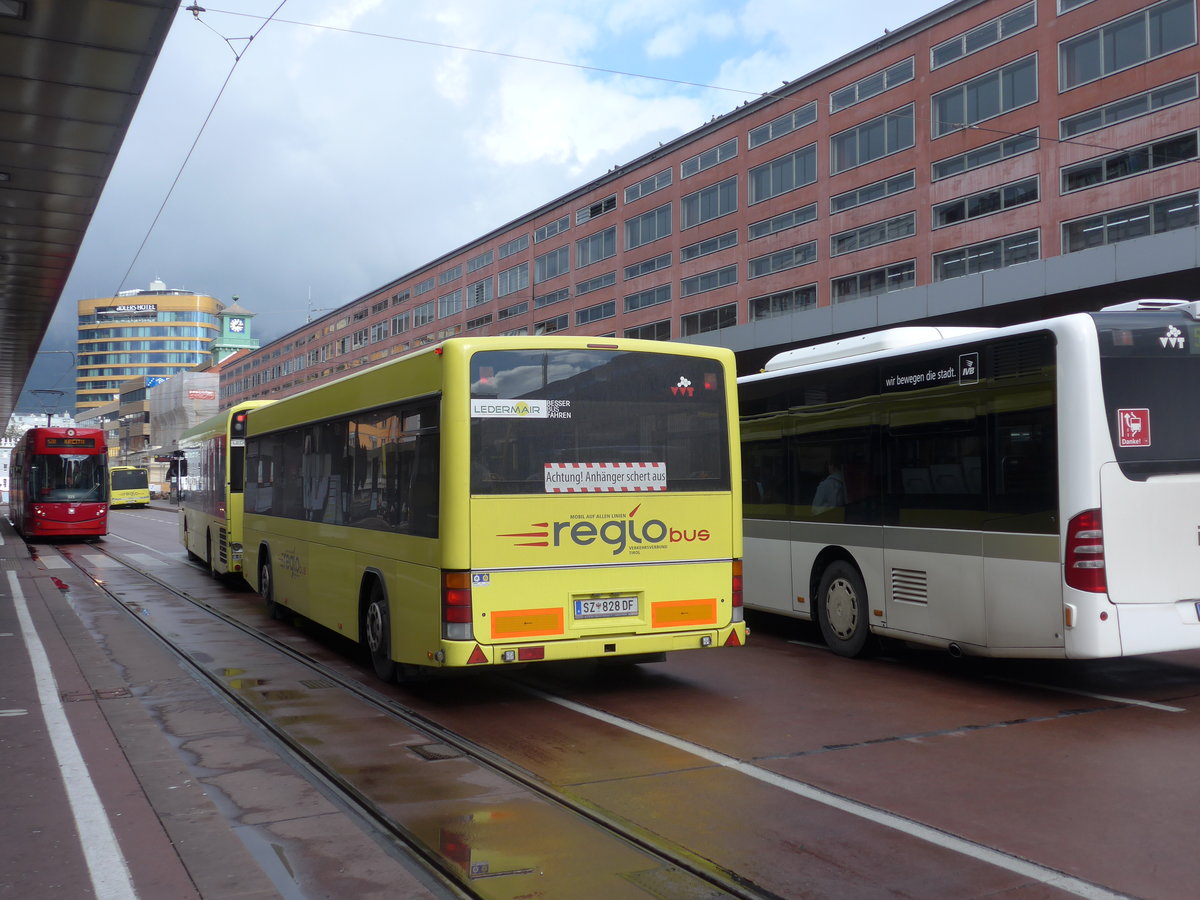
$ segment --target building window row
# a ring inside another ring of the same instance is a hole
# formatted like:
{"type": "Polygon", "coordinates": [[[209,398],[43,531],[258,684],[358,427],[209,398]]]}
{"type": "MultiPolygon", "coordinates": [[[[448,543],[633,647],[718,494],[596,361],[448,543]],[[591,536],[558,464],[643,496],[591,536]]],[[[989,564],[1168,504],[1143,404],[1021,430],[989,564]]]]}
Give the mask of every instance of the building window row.
{"type": "Polygon", "coordinates": [[[834,135],[831,139],[831,174],[835,175],[914,146],[914,103],[904,106],[834,135]]]}
{"type": "Polygon", "coordinates": [[[616,195],[614,194],[601,200],[581,208],[576,211],[575,218],[575,224],[580,225],[594,218],[612,211],[616,209],[616,195]]]}
{"type": "Polygon", "coordinates": [[[736,230],[680,248],[680,262],[686,262],[736,246],[738,242],[738,235],[736,230]]]}
{"type": "MultiPolygon", "coordinates": [[[[830,213],[835,214],[911,190],[915,188],[915,169],[910,171],[830,197],[830,213]]],[[[815,219],[815,204],[813,215],[815,219]]]]}
{"type": "Polygon", "coordinates": [[[1195,159],[1197,155],[1197,132],[1192,132],[1160,140],[1065,167],[1061,171],[1061,192],[1066,193],[1084,189],[1195,159]]]}
{"type": "Polygon", "coordinates": [[[936,69],[1036,26],[1036,4],[1031,0],[1025,4],[935,46],[931,49],[931,69],[936,69]]]}
{"type": "Polygon", "coordinates": [[[537,309],[563,302],[570,299],[570,288],[562,288],[551,292],[540,295],[535,295],[534,300],[534,308],[537,309]]]}
{"type": "Polygon", "coordinates": [[[817,216],[817,210],[816,203],[811,203],[804,206],[773,217],[769,219],[750,224],[747,229],[747,238],[751,241],[794,228],[815,220],[817,216]]]}
{"type": "Polygon", "coordinates": [[[933,95],[932,102],[933,121],[932,134],[935,139],[1038,101],[1036,53],[1019,60],[933,95]]]}
{"type": "Polygon", "coordinates": [[[672,254],[668,252],[644,261],[625,267],[623,275],[625,280],[630,280],[668,268],[672,265],[672,254]]]}
{"type": "Polygon", "coordinates": [[[495,255],[493,250],[490,249],[467,260],[466,267],[467,273],[472,273],[494,262],[495,255]]]}
{"type": "Polygon", "coordinates": [[[832,235],[830,240],[831,256],[836,256],[854,252],[878,245],[913,236],[916,231],[916,212],[909,212],[898,216],[845,231],[832,235]]]}
{"type": "Polygon", "coordinates": [[[607,301],[592,306],[579,309],[575,311],[575,320],[576,326],[584,326],[600,320],[616,317],[616,306],[615,301],[607,301]]]}
{"type": "Polygon", "coordinates": [[[728,179],[684,196],[681,200],[681,230],[685,230],[737,211],[737,185],[738,179],[736,175],[728,179]]]}
{"type": "Polygon", "coordinates": [[[817,255],[816,240],[750,259],[748,269],[748,275],[750,279],[761,277],[810,264],[816,261],[817,255]]]}
{"type": "Polygon", "coordinates": [[[672,169],[669,168],[643,179],[635,184],[624,189],[624,202],[628,204],[640,198],[670,186],[672,182],[672,169]]]}
{"type": "Polygon", "coordinates": [[[578,283],[575,287],[576,296],[579,296],[616,285],[616,273],[613,271],[578,283]]]}
{"type": "Polygon", "coordinates": [[[580,269],[616,255],[616,227],[614,226],[576,241],[575,265],[576,269],[580,269]]]}
{"type": "Polygon", "coordinates": [[[1062,225],[1062,251],[1067,253],[1200,225],[1199,206],[1200,194],[1194,191],[1179,196],[1131,206],[1083,218],[1062,225]]]}
{"type": "Polygon", "coordinates": [[[624,298],[624,312],[633,312],[640,309],[669,302],[672,297],[672,284],[666,284],[629,295],[624,298]]]}
{"type": "Polygon", "coordinates": [[[697,275],[681,279],[680,284],[680,297],[682,298],[723,288],[737,283],[737,264],[731,265],[697,275]]]}
{"type": "Polygon", "coordinates": [[[1039,145],[1038,128],[1027,132],[1002,139],[964,153],[935,162],[932,166],[932,180],[937,181],[1036,150],[1039,145]]]}
{"type": "Polygon", "coordinates": [[[534,283],[537,284],[569,272],[569,248],[566,244],[536,258],[534,262],[535,266],[534,283]]]}
{"type": "Polygon", "coordinates": [[[912,81],[914,77],[914,57],[909,58],[865,77],[851,84],[832,92],[830,96],[830,113],[836,113],[887,91],[901,84],[912,81]]]}
{"type": "Polygon", "coordinates": [[[1038,259],[1040,255],[1040,241],[1039,232],[1034,230],[933,254],[933,281],[941,281],[1015,265],[1038,259]]]}
{"type": "Polygon", "coordinates": [[[817,288],[815,284],[808,285],[753,298],[749,302],[748,315],[751,322],[786,315],[803,310],[817,308],[817,288]]]}
{"type": "Polygon", "coordinates": [[[672,222],[672,204],[668,202],[660,207],[625,221],[625,250],[631,250],[670,235],[672,222]]]}
{"type": "Polygon", "coordinates": [[[1197,75],[1189,77],[1061,119],[1059,125],[1060,138],[1067,139],[1098,130],[1107,126],[1139,117],[1197,98],[1197,75]]]}
{"type": "Polygon", "coordinates": [[[737,137],[728,140],[715,147],[711,148],[683,161],[680,166],[681,179],[685,179],[737,156],[737,137]]]}
{"type": "Polygon", "coordinates": [[[817,178],[817,160],[816,145],[812,144],[750,169],[748,177],[749,188],[748,203],[753,205],[816,182],[817,178]]]}
{"type": "Polygon", "coordinates": [[[1039,185],[1037,175],[1023,180],[936,205],[933,207],[932,226],[935,230],[1035,202],[1039,199],[1039,185]]]}
{"type": "Polygon", "coordinates": [[[1064,41],[1059,46],[1059,68],[1060,90],[1065,91],[1189,46],[1196,42],[1195,0],[1164,0],[1157,4],[1130,14],[1064,41]]]}
{"type": "Polygon", "coordinates": [[[816,121],[817,117],[817,107],[815,99],[796,109],[765,124],[751,129],[748,135],[748,148],[752,149],[764,144],[782,137],[816,121]]]}
{"type": "Polygon", "coordinates": [[[534,243],[539,243],[568,230],[570,226],[570,216],[566,215],[552,222],[535,229],[533,236],[534,243]]]}

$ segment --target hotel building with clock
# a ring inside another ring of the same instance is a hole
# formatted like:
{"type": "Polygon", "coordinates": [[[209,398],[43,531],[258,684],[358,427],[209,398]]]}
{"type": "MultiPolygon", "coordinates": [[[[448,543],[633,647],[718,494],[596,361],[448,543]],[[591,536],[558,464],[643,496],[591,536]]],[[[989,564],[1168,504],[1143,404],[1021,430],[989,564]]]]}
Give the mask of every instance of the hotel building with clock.
{"type": "Polygon", "coordinates": [[[86,418],[89,411],[113,402],[130,379],[143,379],[147,388],[179,373],[222,360],[234,352],[259,347],[252,335],[253,314],[236,301],[227,306],[212,296],[188,290],[167,288],[165,283],[156,279],[147,289],[121,291],[117,296],[79,300],[76,362],[75,419],[86,418]]]}

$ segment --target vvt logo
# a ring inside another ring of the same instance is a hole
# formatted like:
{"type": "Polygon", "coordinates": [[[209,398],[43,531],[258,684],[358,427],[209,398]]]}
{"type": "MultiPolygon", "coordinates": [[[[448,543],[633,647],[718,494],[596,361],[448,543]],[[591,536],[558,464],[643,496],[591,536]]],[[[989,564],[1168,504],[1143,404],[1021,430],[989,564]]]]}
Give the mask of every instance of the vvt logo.
{"type": "Polygon", "coordinates": [[[1160,343],[1164,348],[1179,349],[1183,349],[1185,345],[1185,340],[1180,329],[1174,325],[1169,326],[1165,335],[1159,338],[1160,343]]]}
{"type": "Polygon", "coordinates": [[[694,395],[694,388],[691,381],[682,375],[677,385],[671,387],[672,393],[677,396],[683,396],[690,397],[694,395]]]}
{"type": "Polygon", "coordinates": [[[579,520],[531,523],[531,531],[499,534],[498,537],[531,539],[517,541],[513,546],[524,547],[556,547],[573,545],[577,547],[590,546],[598,541],[612,547],[612,555],[619,555],[632,546],[705,542],[713,536],[708,529],[671,527],[659,519],[635,520],[640,504],[625,517],[602,520],[579,520]]]}

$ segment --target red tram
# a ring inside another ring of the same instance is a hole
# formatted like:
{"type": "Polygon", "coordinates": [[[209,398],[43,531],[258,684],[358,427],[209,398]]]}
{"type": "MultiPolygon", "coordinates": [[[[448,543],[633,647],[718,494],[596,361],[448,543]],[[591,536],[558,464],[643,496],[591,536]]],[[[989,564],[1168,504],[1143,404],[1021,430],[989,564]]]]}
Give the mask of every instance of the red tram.
{"type": "Polygon", "coordinates": [[[107,451],[103,430],[83,428],[34,427],[21,437],[12,451],[10,469],[10,517],[16,529],[24,538],[47,537],[94,538],[107,534],[108,492],[107,451]]]}

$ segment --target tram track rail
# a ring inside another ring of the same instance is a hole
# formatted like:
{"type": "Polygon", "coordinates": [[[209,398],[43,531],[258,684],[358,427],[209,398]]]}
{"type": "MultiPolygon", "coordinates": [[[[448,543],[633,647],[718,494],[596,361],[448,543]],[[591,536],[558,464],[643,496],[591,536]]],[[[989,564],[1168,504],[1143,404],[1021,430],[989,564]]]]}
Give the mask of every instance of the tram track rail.
{"type": "MultiPolygon", "coordinates": [[[[695,879],[685,897],[734,897],[743,900],[768,900],[779,896],[684,849],[657,839],[654,834],[571,797],[525,769],[350,675],[311,657],[186,590],[171,584],[123,555],[100,545],[90,545],[79,554],[67,550],[61,554],[102,592],[147,629],[193,671],[213,687],[222,698],[262,730],[308,774],[348,805],[372,828],[387,836],[397,847],[415,857],[432,875],[453,885],[466,897],[491,898],[509,895],[493,889],[500,875],[519,873],[487,873],[485,879],[448,861],[443,853],[384,808],[376,798],[323,759],[310,745],[254,702],[245,690],[231,688],[231,682],[192,656],[184,636],[156,623],[155,617],[143,614],[144,603],[130,603],[78,555],[100,554],[191,609],[200,610],[215,621],[309,672],[308,683],[339,691],[424,738],[426,743],[408,745],[419,756],[435,759],[458,756],[506,780],[553,807],[586,822],[612,838],[655,860],[671,878],[695,879]]],[[[652,894],[663,887],[661,882],[647,891],[652,894]]]]}

